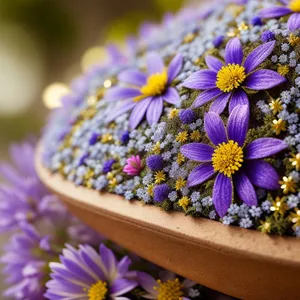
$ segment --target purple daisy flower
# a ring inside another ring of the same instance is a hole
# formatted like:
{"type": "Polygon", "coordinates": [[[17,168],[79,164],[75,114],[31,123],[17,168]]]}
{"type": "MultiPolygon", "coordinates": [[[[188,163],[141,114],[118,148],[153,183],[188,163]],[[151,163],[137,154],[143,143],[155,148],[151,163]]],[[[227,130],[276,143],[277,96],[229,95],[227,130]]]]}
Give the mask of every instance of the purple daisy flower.
{"type": "Polygon", "coordinates": [[[243,88],[246,88],[258,91],[272,88],[286,81],[286,79],[275,71],[264,69],[256,70],[259,66],[272,52],[275,46],[275,41],[264,44],[258,47],[251,52],[243,62],[243,51],[241,43],[238,38],[232,38],[227,44],[225,51],[225,64],[214,56],[206,55],[206,63],[209,69],[207,70],[201,70],[194,73],[183,83],[184,86],[191,89],[204,90],[193,103],[192,107],[197,108],[211,101],[214,101],[210,107],[210,111],[221,114],[224,110],[230,100],[229,108],[230,112],[238,105],[249,105],[248,97],[243,88]]]}
{"type": "Polygon", "coordinates": [[[176,55],[171,62],[167,70],[165,67],[162,58],[156,53],[150,53],[147,58],[148,73],[146,74],[136,70],[127,70],[121,73],[118,78],[120,82],[131,86],[118,86],[111,89],[106,93],[106,98],[110,100],[124,100],[122,104],[115,113],[113,113],[108,117],[107,122],[110,122],[120,115],[128,111],[132,111],[129,121],[131,129],[136,128],[141,122],[145,115],[150,126],[151,125],[158,122],[162,114],[164,101],[175,106],[180,100],[179,95],[177,91],[171,84],[181,70],[183,61],[181,54],[176,55]]]}
{"type": "Polygon", "coordinates": [[[300,1],[298,0],[280,0],[280,2],[285,6],[274,6],[266,8],[260,11],[259,16],[262,18],[268,19],[273,18],[278,18],[283,16],[290,15],[289,19],[287,23],[287,26],[290,31],[294,31],[300,28],[300,1]]]}
{"type": "Polygon", "coordinates": [[[83,300],[94,299],[99,299],[130,300],[124,295],[139,285],[135,278],[135,272],[128,272],[131,261],[128,257],[124,257],[119,263],[113,252],[102,244],[100,245],[99,254],[89,245],[81,245],[78,250],[68,244],[63,251],[63,255],[60,257],[61,263],[51,262],[50,267],[52,270],[51,279],[46,285],[48,289],[45,295],[45,297],[51,300],[67,299],[71,300],[79,299],[83,300]]]}
{"type": "Polygon", "coordinates": [[[7,297],[12,297],[15,299],[42,299],[43,294],[45,291],[44,283],[47,278],[47,265],[49,262],[44,258],[53,259],[57,256],[52,250],[47,236],[41,237],[35,228],[31,225],[25,223],[21,226],[22,232],[14,235],[11,239],[9,243],[5,248],[5,254],[1,257],[1,261],[4,265],[4,272],[7,276],[6,282],[11,286],[2,294],[7,297]]]}
{"type": "Polygon", "coordinates": [[[196,285],[196,283],[190,280],[186,279],[182,281],[173,273],[168,271],[160,272],[158,281],[148,274],[143,272],[139,272],[138,275],[139,282],[142,287],[146,292],[142,297],[148,299],[176,299],[189,300],[189,298],[185,297],[188,293],[189,289],[196,285]],[[172,295],[172,297],[169,296],[172,295]]]}
{"type": "Polygon", "coordinates": [[[203,163],[191,172],[188,178],[188,186],[191,187],[201,184],[217,175],[213,190],[213,200],[217,213],[221,218],[225,215],[233,199],[233,189],[234,187],[240,199],[249,206],[257,206],[257,196],[253,185],[269,190],[274,190],[279,188],[279,176],[273,167],[262,159],[275,154],[289,147],[284,141],[273,138],[261,138],[257,139],[245,146],[246,135],[248,130],[249,114],[249,107],[244,105],[235,107],[229,117],[226,130],[223,122],[220,116],[214,112],[210,112],[205,115],[205,130],[213,146],[200,143],[193,143],[185,145],[181,147],[181,153],[188,158],[203,163]]]}

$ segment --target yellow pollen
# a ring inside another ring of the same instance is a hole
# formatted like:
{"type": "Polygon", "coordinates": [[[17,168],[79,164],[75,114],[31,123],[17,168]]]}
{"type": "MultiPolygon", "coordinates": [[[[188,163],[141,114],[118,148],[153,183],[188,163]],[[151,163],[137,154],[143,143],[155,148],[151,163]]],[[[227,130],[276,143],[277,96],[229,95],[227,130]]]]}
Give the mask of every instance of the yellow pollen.
{"type": "Polygon", "coordinates": [[[108,293],[107,283],[100,280],[96,283],[92,285],[88,292],[88,299],[91,300],[104,300],[106,297],[107,291],[108,293]]]}
{"type": "Polygon", "coordinates": [[[184,210],[185,211],[187,211],[187,209],[190,204],[190,199],[186,196],[183,197],[178,201],[178,205],[182,207],[184,210]]]}
{"type": "Polygon", "coordinates": [[[288,210],[288,206],[285,201],[285,198],[276,197],[276,198],[272,203],[272,207],[271,205],[270,209],[275,215],[282,215],[288,210]]]}
{"type": "Polygon", "coordinates": [[[275,114],[276,114],[283,110],[283,108],[282,103],[280,99],[276,99],[276,100],[273,99],[271,103],[269,105],[274,115],[275,114]]]}
{"type": "Polygon", "coordinates": [[[157,300],[181,300],[184,295],[183,290],[182,292],[183,286],[177,277],[175,280],[167,280],[169,281],[163,283],[161,280],[157,280],[158,286],[153,287],[155,291],[156,289],[158,293],[157,300]]]}
{"type": "Polygon", "coordinates": [[[185,180],[181,177],[180,176],[176,182],[175,186],[177,191],[181,189],[186,186],[186,180],[185,180]]]}
{"type": "Polygon", "coordinates": [[[279,135],[282,131],[286,131],[286,122],[284,120],[280,119],[278,120],[273,120],[272,128],[273,130],[276,134],[277,135],[279,135]]]}
{"type": "Polygon", "coordinates": [[[281,181],[279,181],[280,186],[281,184],[281,189],[282,189],[284,194],[295,193],[296,191],[296,183],[291,176],[288,177],[284,176],[281,181]]]}
{"type": "Polygon", "coordinates": [[[244,154],[243,156],[243,151],[241,147],[235,141],[231,140],[227,143],[223,143],[218,145],[218,146],[215,150],[212,159],[212,163],[215,171],[218,172],[223,173],[225,176],[230,177],[237,171],[239,170],[242,165],[244,154]]]}
{"type": "Polygon", "coordinates": [[[293,153],[292,158],[289,159],[290,162],[294,168],[298,171],[300,171],[300,153],[296,153],[298,154],[294,154],[293,153]]]}
{"type": "Polygon", "coordinates": [[[154,178],[155,176],[155,182],[156,184],[160,184],[160,183],[165,181],[166,179],[166,173],[165,175],[164,171],[158,171],[156,172],[154,178]]]}
{"type": "Polygon", "coordinates": [[[289,73],[289,69],[290,70],[288,65],[283,65],[279,64],[277,70],[277,71],[281,76],[285,76],[289,73]]]}
{"type": "Polygon", "coordinates": [[[300,12],[300,0],[291,0],[289,4],[289,8],[293,11],[296,12],[300,12]]]}
{"type": "Polygon", "coordinates": [[[243,83],[246,78],[245,68],[244,67],[237,64],[228,64],[227,66],[223,66],[217,75],[217,80],[216,85],[221,91],[226,92],[230,92],[239,87],[243,83]]]}
{"type": "Polygon", "coordinates": [[[164,71],[161,73],[157,73],[153,74],[148,77],[146,85],[143,86],[140,90],[142,94],[142,95],[135,98],[135,101],[139,101],[146,97],[151,96],[157,96],[163,94],[166,88],[168,79],[167,73],[168,72],[164,71]]]}

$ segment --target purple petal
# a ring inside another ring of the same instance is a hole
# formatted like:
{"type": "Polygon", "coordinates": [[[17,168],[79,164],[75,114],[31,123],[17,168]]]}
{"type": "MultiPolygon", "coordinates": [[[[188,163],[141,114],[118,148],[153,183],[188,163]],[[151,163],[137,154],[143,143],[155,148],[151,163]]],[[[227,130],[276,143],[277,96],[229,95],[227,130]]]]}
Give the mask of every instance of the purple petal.
{"type": "Polygon", "coordinates": [[[127,279],[125,278],[119,278],[121,279],[116,279],[112,284],[110,288],[110,296],[114,297],[123,295],[129,292],[135,288],[138,284],[136,281],[127,279]]]}
{"type": "Polygon", "coordinates": [[[140,284],[143,288],[146,291],[150,294],[152,295],[156,295],[157,293],[157,291],[153,288],[158,286],[157,281],[151,276],[146,273],[142,272],[138,272],[138,279],[140,284]]]}
{"type": "Polygon", "coordinates": [[[288,146],[285,142],[279,139],[273,138],[259,138],[249,144],[245,149],[245,158],[248,159],[256,159],[265,158],[275,154],[287,148],[288,146]]]}
{"type": "Polygon", "coordinates": [[[163,101],[162,97],[156,97],[152,99],[147,110],[146,116],[148,124],[151,125],[156,124],[159,120],[163,111],[163,101]]]}
{"type": "Polygon", "coordinates": [[[127,255],[126,257],[122,257],[124,258],[118,263],[118,273],[120,276],[124,276],[128,271],[130,264],[131,266],[131,261],[129,257],[127,255]]]}
{"type": "Polygon", "coordinates": [[[264,188],[268,190],[275,190],[279,188],[280,187],[279,182],[280,178],[276,170],[268,163],[264,161],[260,160],[254,160],[246,164],[245,171],[248,177],[252,183],[258,187],[264,188]]]}
{"type": "Polygon", "coordinates": [[[271,41],[260,46],[253,50],[248,56],[245,61],[244,66],[247,74],[251,72],[257,68],[261,63],[265,61],[267,57],[271,54],[275,46],[276,42],[277,41],[271,41]]]}
{"type": "Polygon", "coordinates": [[[106,120],[108,123],[114,120],[121,115],[128,111],[132,110],[138,103],[139,102],[134,102],[134,101],[130,99],[128,100],[123,101],[122,105],[118,108],[119,107],[116,107],[116,111],[109,115],[107,119],[106,120]]]}
{"type": "Polygon", "coordinates": [[[193,108],[197,108],[205,104],[210,101],[211,101],[222,94],[223,94],[223,92],[217,88],[213,89],[211,89],[203,92],[197,97],[192,106],[193,108]]]}
{"type": "Polygon", "coordinates": [[[227,129],[228,135],[228,139],[237,142],[241,148],[244,144],[245,140],[248,129],[249,119],[249,107],[245,105],[241,106],[239,105],[234,108],[234,109],[230,115],[228,121],[227,129]]]}
{"type": "Polygon", "coordinates": [[[225,51],[225,60],[226,64],[236,64],[240,65],[242,64],[243,56],[243,49],[240,41],[239,38],[233,38],[228,41],[225,51]]]}
{"type": "Polygon", "coordinates": [[[243,89],[238,89],[234,92],[229,104],[229,113],[231,113],[236,106],[241,105],[247,105],[249,108],[249,101],[247,95],[244,91],[243,89]]]}
{"type": "Polygon", "coordinates": [[[212,156],[215,149],[210,146],[205,144],[199,143],[191,143],[185,145],[181,147],[180,152],[186,157],[191,160],[197,161],[200,162],[208,162],[212,160],[212,156]]]}
{"type": "Polygon", "coordinates": [[[299,29],[300,27],[300,13],[293,13],[290,17],[287,23],[287,26],[290,31],[295,31],[299,29]]]}
{"type": "Polygon", "coordinates": [[[114,276],[115,273],[117,273],[117,261],[115,256],[112,251],[103,244],[101,244],[100,247],[100,253],[102,261],[106,269],[108,275],[110,280],[112,278],[109,276],[114,276]]]}
{"type": "Polygon", "coordinates": [[[249,206],[257,206],[257,196],[254,188],[248,177],[241,171],[240,171],[235,175],[234,176],[234,185],[237,193],[239,197],[243,202],[249,206]]]}
{"type": "Polygon", "coordinates": [[[266,8],[260,11],[259,13],[259,17],[268,19],[273,18],[275,18],[287,15],[288,14],[292,13],[292,10],[288,9],[290,8],[285,7],[277,6],[279,7],[274,7],[266,8]]]}
{"type": "Polygon", "coordinates": [[[152,74],[159,73],[163,72],[164,68],[164,63],[161,57],[158,53],[154,52],[149,54],[148,53],[147,60],[147,69],[149,74],[152,74]]]}
{"type": "Polygon", "coordinates": [[[141,95],[141,94],[140,90],[134,88],[122,87],[117,86],[110,89],[106,92],[105,98],[109,100],[114,100],[116,101],[121,100],[125,100],[127,99],[136,97],[141,95]]]}
{"type": "Polygon", "coordinates": [[[228,101],[230,98],[232,94],[233,93],[224,93],[215,99],[210,107],[209,111],[214,112],[220,115],[225,109],[227,105],[228,101]]]}
{"type": "Polygon", "coordinates": [[[279,0],[282,4],[287,5],[288,5],[290,0],[279,0]]]}
{"type": "Polygon", "coordinates": [[[140,87],[146,84],[147,78],[145,74],[139,71],[133,70],[127,70],[122,72],[121,72],[117,79],[121,82],[123,82],[132,85],[138,86],[140,87]]]}
{"type": "Polygon", "coordinates": [[[209,112],[205,114],[204,123],[205,131],[210,139],[216,146],[224,142],[227,142],[227,139],[225,127],[223,121],[219,115],[213,112],[209,112]]]}
{"type": "Polygon", "coordinates": [[[140,123],[144,117],[150,103],[152,99],[152,97],[150,97],[142,100],[135,106],[130,116],[129,121],[129,122],[131,129],[135,129],[140,123]]]}
{"type": "Polygon", "coordinates": [[[249,75],[246,80],[244,84],[244,86],[250,89],[257,90],[263,90],[270,89],[286,81],[286,79],[285,78],[274,71],[265,69],[261,69],[261,70],[256,71],[249,75]]]}
{"type": "Polygon", "coordinates": [[[220,60],[213,56],[209,55],[208,54],[205,58],[206,63],[209,69],[213,71],[217,72],[222,68],[224,64],[220,60]]]}
{"type": "Polygon", "coordinates": [[[219,216],[222,217],[226,214],[229,207],[232,201],[233,195],[233,189],[232,185],[231,178],[228,177],[220,173],[219,173],[215,181],[213,191],[213,202],[216,210],[219,216]]]}
{"type": "Polygon", "coordinates": [[[215,172],[213,167],[211,163],[204,163],[199,166],[193,169],[189,175],[188,180],[188,184],[187,182],[188,187],[192,187],[203,183],[208,180],[213,176],[215,172]]]}
{"type": "Polygon", "coordinates": [[[172,82],[176,77],[179,73],[182,68],[183,60],[183,58],[181,54],[179,53],[174,57],[170,63],[169,67],[168,68],[168,84],[171,84],[172,82]]]}
{"type": "Polygon", "coordinates": [[[176,105],[180,102],[180,97],[177,91],[174,87],[168,87],[164,95],[162,95],[163,99],[167,102],[171,104],[176,105]]]}
{"type": "Polygon", "coordinates": [[[201,70],[194,73],[188,78],[183,82],[183,86],[192,89],[204,90],[216,88],[217,75],[216,72],[209,70],[201,70]]]}

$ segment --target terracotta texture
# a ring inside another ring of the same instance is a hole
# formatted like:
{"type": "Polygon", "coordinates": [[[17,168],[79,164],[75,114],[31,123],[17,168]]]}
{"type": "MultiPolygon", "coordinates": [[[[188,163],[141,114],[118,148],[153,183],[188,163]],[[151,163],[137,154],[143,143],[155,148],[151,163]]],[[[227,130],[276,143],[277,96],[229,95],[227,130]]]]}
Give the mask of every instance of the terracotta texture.
{"type": "Polygon", "coordinates": [[[128,201],[119,196],[111,194],[100,194],[96,191],[76,186],[72,183],[64,180],[58,175],[52,175],[42,165],[37,154],[36,167],[41,180],[68,205],[69,209],[82,220],[112,240],[143,257],[163,267],[211,288],[232,296],[244,299],[286,299],[291,300],[300,298],[300,241],[292,237],[271,237],[256,231],[243,229],[235,227],[228,227],[217,222],[204,219],[195,219],[176,212],[167,213],[154,206],[146,206],[138,201],[128,201]]]}

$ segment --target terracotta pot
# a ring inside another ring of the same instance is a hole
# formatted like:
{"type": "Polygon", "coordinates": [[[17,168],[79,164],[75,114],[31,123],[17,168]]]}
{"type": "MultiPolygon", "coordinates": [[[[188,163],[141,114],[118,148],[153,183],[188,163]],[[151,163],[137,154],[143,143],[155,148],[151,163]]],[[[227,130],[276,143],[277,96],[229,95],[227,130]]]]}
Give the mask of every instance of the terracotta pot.
{"type": "Polygon", "coordinates": [[[232,226],[228,227],[218,222],[205,219],[193,218],[177,212],[168,213],[154,206],[146,206],[138,201],[127,201],[122,197],[108,193],[102,194],[96,191],[76,186],[72,183],[64,180],[58,175],[53,175],[43,167],[37,154],[36,163],[36,168],[39,175],[44,184],[64,201],[72,212],[83,221],[117,243],[136,253],[140,256],[161,266],[215,290],[241,299],[283,299],[287,300],[300,299],[300,240],[292,237],[272,237],[253,230],[247,230],[232,226]]]}

